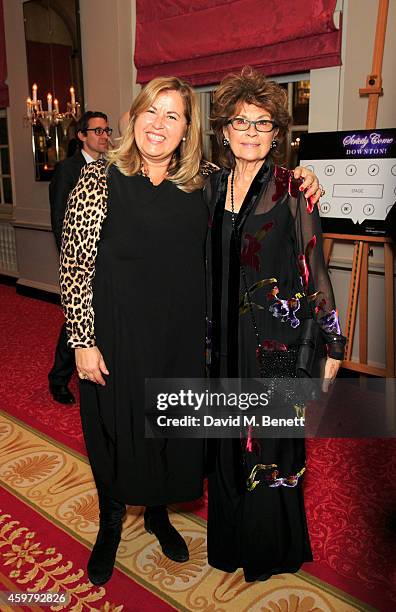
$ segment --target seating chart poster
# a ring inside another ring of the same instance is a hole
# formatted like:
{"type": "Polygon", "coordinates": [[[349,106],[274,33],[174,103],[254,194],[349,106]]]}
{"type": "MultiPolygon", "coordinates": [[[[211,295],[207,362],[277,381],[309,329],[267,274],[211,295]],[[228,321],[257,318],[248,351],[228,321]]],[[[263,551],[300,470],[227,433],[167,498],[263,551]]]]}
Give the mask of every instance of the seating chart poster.
{"type": "Polygon", "coordinates": [[[302,134],[300,144],[300,164],[306,166],[315,172],[326,192],[320,201],[319,208],[322,219],[343,219],[356,224],[383,221],[396,199],[396,129],[375,129],[357,131],[316,133],[302,134]]]}

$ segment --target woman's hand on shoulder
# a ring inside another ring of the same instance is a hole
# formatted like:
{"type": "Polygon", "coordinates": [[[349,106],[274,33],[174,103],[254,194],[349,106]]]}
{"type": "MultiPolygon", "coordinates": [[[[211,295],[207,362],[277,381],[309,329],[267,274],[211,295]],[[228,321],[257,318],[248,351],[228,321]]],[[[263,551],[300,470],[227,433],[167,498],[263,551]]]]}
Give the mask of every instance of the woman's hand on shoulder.
{"type": "Polygon", "coordinates": [[[202,176],[207,177],[216,172],[220,169],[218,166],[202,158],[199,171],[202,176]]]}
{"type": "Polygon", "coordinates": [[[302,178],[303,182],[299,189],[304,192],[304,195],[306,199],[310,198],[310,202],[312,205],[317,203],[321,196],[322,189],[319,183],[317,176],[311,171],[307,168],[302,166],[298,166],[293,170],[294,178],[298,179],[302,178]]]}
{"type": "Polygon", "coordinates": [[[102,355],[97,346],[86,348],[75,348],[75,356],[77,371],[80,379],[90,381],[105,386],[106,383],[103,377],[103,374],[109,374],[109,373],[102,355]]]}
{"type": "Polygon", "coordinates": [[[332,385],[336,377],[342,361],[329,357],[327,357],[325,365],[324,379],[322,385],[322,390],[325,394],[328,392],[330,385],[332,385]]]}

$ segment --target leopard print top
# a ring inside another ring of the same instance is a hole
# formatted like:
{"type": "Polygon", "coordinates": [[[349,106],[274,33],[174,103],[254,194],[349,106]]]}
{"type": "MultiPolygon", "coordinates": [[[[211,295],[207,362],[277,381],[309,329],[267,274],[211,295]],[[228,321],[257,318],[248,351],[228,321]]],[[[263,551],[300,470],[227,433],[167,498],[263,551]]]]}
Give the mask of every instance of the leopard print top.
{"type": "MultiPolygon", "coordinates": [[[[95,273],[95,265],[97,253],[97,246],[100,236],[102,226],[107,214],[107,205],[108,189],[107,182],[106,161],[101,159],[84,166],[81,172],[79,181],[69,196],[63,227],[60,263],[60,278],[61,300],[66,319],[66,326],[68,338],[68,343],[71,348],[87,348],[95,346],[94,312],[92,305],[92,286],[95,273]]],[[[203,176],[208,176],[219,168],[210,162],[202,161],[200,172],[203,176]]]]}
{"type": "Polygon", "coordinates": [[[60,263],[60,284],[62,305],[66,319],[66,326],[69,346],[73,348],[86,348],[95,346],[94,315],[92,304],[92,284],[95,273],[95,264],[97,252],[97,246],[102,225],[107,213],[107,197],[108,193],[106,173],[106,162],[102,159],[84,166],[81,172],[79,181],[69,196],[63,227],[60,263]]]}

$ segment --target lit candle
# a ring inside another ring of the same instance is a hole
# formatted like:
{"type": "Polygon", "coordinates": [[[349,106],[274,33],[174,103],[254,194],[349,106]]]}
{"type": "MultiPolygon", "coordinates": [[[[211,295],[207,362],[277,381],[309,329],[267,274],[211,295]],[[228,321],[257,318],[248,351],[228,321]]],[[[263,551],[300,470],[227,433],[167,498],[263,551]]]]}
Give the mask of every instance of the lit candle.
{"type": "Polygon", "coordinates": [[[54,109],[56,113],[59,113],[59,103],[57,99],[55,99],[54,102],[54,109]]]}
{"type": "Polygon", "coordinates": [[[70,87],[71,101],[72,106],[74,106],[76,101],[75,98],[75,91],[74,87],[70,87]]]}
{"type": "Polygon", "coordinates": [[[37,103],[37,88],[38,90],[37,84],[33,84],[32,90],[33,94],[33,103],[37,103]]]}
{"type": "Polygon", "coordinates": [[[31,116],[32,108],[32,101],[28,96],[27,101],[27,116],[29,117],[31,116]]]}
{"type": "Polygon", "coordinates": [[[51,93],[48,93],[47,96],[48,112],[51,113],[52,111],[52,97],[51,93]]]}

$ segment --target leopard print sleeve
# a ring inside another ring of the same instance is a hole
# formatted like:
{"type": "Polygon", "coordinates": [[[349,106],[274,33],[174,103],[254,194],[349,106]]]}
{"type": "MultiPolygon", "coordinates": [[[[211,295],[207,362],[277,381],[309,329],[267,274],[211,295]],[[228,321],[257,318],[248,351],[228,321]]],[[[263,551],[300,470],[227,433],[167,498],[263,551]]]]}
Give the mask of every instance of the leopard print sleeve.
{"type": "Polygon", "coordinates": [[[102,225],[107,213],[107,197],[108,193],[105,160],[99,160],[84,166],[77,184],[69,196],[63,227],[60,261],[60,278],[61,300],[66,319],[66,326],[68,338],[68,343],[71,348],[87,348],[95,345],[94,314],[92,304],[92,284],[95,273],[95,264],[97,252],[97,244],[99,240],[102,225]]]}

